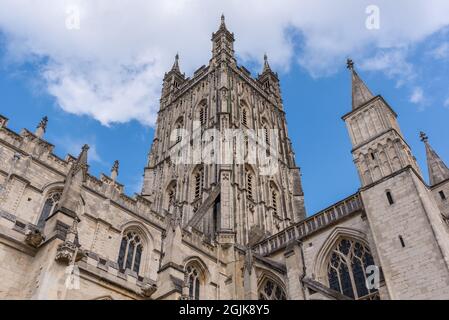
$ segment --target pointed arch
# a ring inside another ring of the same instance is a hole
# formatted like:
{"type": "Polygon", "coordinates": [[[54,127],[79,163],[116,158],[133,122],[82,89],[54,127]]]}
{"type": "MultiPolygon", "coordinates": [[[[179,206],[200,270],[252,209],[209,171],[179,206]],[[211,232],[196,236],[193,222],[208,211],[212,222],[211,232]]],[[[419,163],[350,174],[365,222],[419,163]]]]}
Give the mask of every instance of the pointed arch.
{"type": "Polygon", "coordinates": [[[350,228],[336,226],[328,236],[321,247],[316,256],[313,269],[314,274],[319,281],[323,280],[325,273],[323,273],[325,265],[325,261],[327,257],[331,251],[338,240],[342,238],[351,238],[359,241],[367,245],[368,245],[368,241],[365,233],[359,230],[350,228]]]}
{"type": "Polygon", "coordinates": [[[172,179],[167,183],[165,188],[163,189],[164,191],[163,209],[164,209],[170,212],[170,209],[173,209],[174,207],[177,196],[177,181],[176,179],[172,179]]]}
{"type": "Polygon", "coordinates": [[[195,107],[193,111],[194,113],[194,120],[199,121],[200,121],[201,127],[203,127],[207,126],[207,122],[209,115],[210,117],[209,111],[208,104],[206,99],[201,99],[195,107]]]}
{"type": "Polygon", "coordinates": [[[190,256],[184,260],[184,284],[188,287],[189,299],[196,300],[205,299],[206,297],[205,293],[206,285],[210,277],[210,274],[206,265],[200,257],[196,256],[190,256]]]}
{"type": "Polygon", "coordinates": [[[202,198],[205,180],[204,164],[197,164],[193,169],[190,174],[191,180],[190,186],[192,191],[191,190],[192,197],[191,201],[196,201],[202,198]]]}
{"type": "Polygon", "coordinates": [[[258,300],[287,300],[287,291],[283,281],[277,276],[272,272],[267,270],[263,270],[261,275],[258,280],[258,300]]]}
{"type": "Polygon", "coordinates": [[[355,229],[336,227],[327,238],[318,253],[315,262],[314,271],[318,281],[347,296],[356,299],[363,298],[377,292],[376,288],[368,288],[366,284],[367,275],[366,270],[367,266],[375,265],[373,256],[372,256],[366,236],[363,232],[355,229]]]}
{"type": "Polygon", "coordinates": [[[130,221],[121,226],[122,232],[120,238],[120,242],[118,245],[118,250],[117,261],[119,268],[123,272],[127,269],[134,271],[137,275],[146,276],[150,272],[149,267],[149,263],[151,260],[154,240],[150,232],[149,232],[144,224],[138,221],[130,221]]]}
{"type": "Polygon", "coordinates": [[[249,128],[252,127],[252,121],[251,108],[249,108],[248,104],[245,99],[244,101],[243,98],[240,103],[241,109],[240,119],[240,123],[244,126],[249,128]]]}
{"type": "Polygon", "coordinates": [[[247,197],[250,199],[255,200],[254,187],[255,189],[256,181],[256,175],[254,170],[251,165],[247,164],[245,166],[245,186],[247,193],[247,197]]]}
{"type": "Polygon", "coordinates": [[[61,198],[63,190],[63,186],[55,186],[55,185],[50,188],[47,188],[47,190],[44,194],[43,200],[39,214],[36,220],[36,225],[39,229],[43,229],[46,223],[46,220],[50,217],[57,207],[61,198]]]}
{"type": "Polygon", "coordinates": [[[181,116],[177,118],[173,125],[173,130],[176,130],[176,139],[174,142],[174,144],[181,142],[182,138],[182,129],[184,129],[184,118],[185,117],[181,116]]]}
{"type": "Polygon", "coordinates": [[[280,201],[280,190],[277,184],[274,180],[270,180],[269,185],[269,195],[270,203],[273,208],[273,213],[277,215],[279,213],[280,201]]]}

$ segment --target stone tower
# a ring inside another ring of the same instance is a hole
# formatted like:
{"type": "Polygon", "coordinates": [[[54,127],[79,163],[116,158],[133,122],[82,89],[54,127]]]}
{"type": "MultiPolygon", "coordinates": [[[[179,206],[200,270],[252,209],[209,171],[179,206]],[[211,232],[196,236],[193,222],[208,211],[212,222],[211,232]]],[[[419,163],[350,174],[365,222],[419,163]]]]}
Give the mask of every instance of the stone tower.
{"type": "Polygon", "coordinates": [[[399,128],[396,113],[380,95],[374,96],[356,72],[352,60],[347,60],[352,79],[352,111],[342,117],[346,123],[353,146],[352,153],[361,181],[361,194],[373,240],[372,246],[376,251],[386,281],[388,293],[391,299],[429,299],[434,298],[445,299],[449,298],[448,244],[446,240],[448,235],[441,213],[431,192],[423,179],[415,159],[399,128]]]}
{"type": "Polygon", "coordinates": [[[171,69],[164,77],[160,106],[153,142],[145,170],[142,194],[151,201],[154,209],[176,220],[184,228],[192,228],[204,232],[210,238],[222,243],[235,243],[246,244],[252,236],[254,241],[282,230],[305,217],[305,213],[299,168],[296,166],[290,140],[288,136],[277,74],[272,71],[265,54],[263,72],[255,78],[243,67],[238,65],[234,53],[234,35],[226,27],[223,15],[219,28],[212,36],[212,56],[207,66],[203,66],[196,70],[191,78],[187,78],[180,70],[178,54],[171,69]]]}

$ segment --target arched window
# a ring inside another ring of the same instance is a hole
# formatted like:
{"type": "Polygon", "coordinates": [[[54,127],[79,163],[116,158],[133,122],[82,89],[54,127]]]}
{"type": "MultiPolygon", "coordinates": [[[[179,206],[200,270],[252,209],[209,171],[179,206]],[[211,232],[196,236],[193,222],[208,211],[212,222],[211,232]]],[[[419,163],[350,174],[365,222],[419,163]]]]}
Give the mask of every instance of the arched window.
{"type": "Polygon", "coordinates": [[[249,168],[245,168],[246,180],[246,184],[247,194],[248,198],[253,199],[253,182],[254,176],[253,172],[249,168]]]}
{"type": "Polygon", "coordinates": [[[277,188],[274,184],[273,181],[270,185],[270,192],[272,205],[274,214],[277,214],[278,212],[278,193],[277,188]]]}
{"type": "Polygon", "coordinates": [[[264,137],[264,141],[266,145],[266,155],[269,156],[270,156],[270,141],[269,130],[269,126],[268,126],[266,121],[264,119],[262,122],[263,133],[264,137]]]}
{"type": "Polygon", "coordinates": [[[142,256],[143,248],[142,240],[139,234],[133,231],[128,231],[123,237],[121,242],[118,259],[119,270],[123,272],[127,269],[131,270],[139,274],[140,265],[142,256]]]}
{"type": "Polygon", "coordinates": [[[59,202],[61,197],[61,191],[57,191],[55,192],[50,193],[45,202],[40,216],[37,224],[38,228],[43,228],[45,224],[47,218],[52,214],[59,202]]]}
{"type": "Polygon", "coordinates": [[[259,292],[259,300],[286,300],[286,296],[285,292],[282,287],[275,282],[270,279],[265,279],[260,287],[259,292]]]}
{"type": "Polygon", "coordinates": [[[202,127],[206,126],[208,117],[207,106],[208,105],[202,104],[204,105],[200,106],[199,113],[199,119],[202,127]]]}
{"type": "Polygon", "coordinates": [[[170,212],[170,209],[174,207],[176,199],[176,188],[177,186],[175,181],[172,181],[167,188],[166,195],[166,207],[170,212]]]}
{"type": "Polygon", "coordinates": [[[182,134],[181,129],[183,129],[183,122],[182,118],[177,120],[175,125],[176,135],[176,143],[180,142],[182,139],[182,134]]]}
{"type": "Polygon", "coordinates": [[[269,133],[268,129],[265,125],[264,130],[265,143],[267,144],[267,146],[270,144],[269,133]]]}
{"type": "Polygon", "coordinates": [[[195,200],[201,198],[202,196],[203,187],[204,177],[204,172],[203,167],[198,167],[194,174],[194,198],[195,200]]]}
{"type": "Polygon", "coordinates": [[[189,290],[189,299],[194,300],[199,300],[200,294],[200,273],[194,266],[190,265],[189,264],[186,268],[186,277],[187,283],[189,290]]]}
{"type": "Polygon", "coordinates": [[[355,299],[359,299],[372,293],[377,292],[377,289],[368,289],[366,285],[366,268],[371,265],[374,265],[374,261],[372,256],[368,247],[358,241],[346,239],[341,239],[335,246],[330,255],[327,270],[328,275],[329,287],[347,296],[355,299]]]}
{"type": "Polygon", "coordinates": [[[248,126],[248,121],[249,115],[248,108],[247,108],[245,103],[242,103],[241,123],[242,125],[247,126],[248,126]]]}

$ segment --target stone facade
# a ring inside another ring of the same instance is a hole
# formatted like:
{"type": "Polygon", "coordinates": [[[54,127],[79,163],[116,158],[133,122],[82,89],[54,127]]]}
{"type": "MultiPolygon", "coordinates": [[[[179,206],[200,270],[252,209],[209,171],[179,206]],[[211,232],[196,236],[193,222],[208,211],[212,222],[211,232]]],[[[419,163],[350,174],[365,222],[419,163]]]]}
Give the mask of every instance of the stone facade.
{"type": "Polygon", "coordinates": [[[77,157],[69,155],[63,160],[53,153],[53,145],[44,139],[48,119],[44,117],[34,132],[24,129],[19,134],[7,128],[8,118],[0,117],[0,299],[229,299],[449,299],[449,239],[448,230],[449,208],[449,170],[422,134],[428,160],[430,185],[424,181],[412,152],[400,131],[395,112],[381,96],[374,96],[355,71],[352,61],[348,61],[352,82],[352,110],[344,116],[353,146],[354,163],[360,175],[361,187],[355,194],[311,216],[306,216],[300,175],[288,135],[278,76],[271,70],[266,56],[262,73],[255,78],[242,66],[237,65],[233,50],[234,35],[228,31],[223,17],[218,31],[212,34],[212,59],[189,79],[181,72],[178,55],[172,68],[164,77],[159,114],[144,176],[142,192],[131,197],[123,193],[123,186],[118,182],[119,162],[114,162],[110,175],[90,176],[88,168],[88,145],[84,146],[77,157]],[[213,129],[220,133],[230,129],[245,134],[232,136],[208,135],[213,129]],[[224,142],[230,148],[204,147],[207,141],[224,142]],[[239,153],[243,155],[244,162],[222,161],[239,153]],[[251,145],[264,149],[250,161],[251,145]],[[275,171],[267,173],[267,163],[276,167],[275,171]],[[199,161],[185,160],[198,155],[199,161]],[[176,154],[185,162],[176,162],[176,154]]]}

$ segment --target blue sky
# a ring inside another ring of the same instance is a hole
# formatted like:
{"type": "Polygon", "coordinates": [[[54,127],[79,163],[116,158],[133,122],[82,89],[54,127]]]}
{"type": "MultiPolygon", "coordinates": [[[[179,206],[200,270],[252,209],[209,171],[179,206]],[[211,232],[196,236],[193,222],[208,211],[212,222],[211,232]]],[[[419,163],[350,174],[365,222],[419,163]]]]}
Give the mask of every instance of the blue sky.
{"type": "Polygon", "coordinates": [[[159,7],[161,15],[166,15],[164,22],[142,22],[144,17],[138,9],[144,2],[135,0],[135,9],[109,6],[110,11],[98,11],[104,1],[98,1],[98,8],[91,8],[85,1],[70,1],[81,7],[81,29],[74,33],[58,27],[67,12],[40,8],[19,9],[14,2],[3,0],[2,4],[16,14],[16,19],[10,19],[0,12],[0,113],[10,119],[9,127],[16,131],[26,128],[33,130],[42,116],[48,115],[49,123],[45,138],[56,146],[55,153],[63,158],[68,152],[76,156],[84,142],[92,146],[88,154],[91,174],[108,173],[114,160],[120,160],[119,181],[124,184],[128,194],[139,191],[143,172],[153,135],[153,123],[163,73],[170,67],[174,54],[179,50],[181,57],[181,67],[189,76],[197,67],[207,63],[210,53],[210,33],[216,30],[221,12],[225,12],[228,28],[235,33],[237,59],[255,74],[259,72],[264,51],[268,53],[271,66],[279,72],[289,131],[296,155],[297,164],[301,167],[307,212],[311,214],[355,192],[359,186],[358,176],[352,162],[351,147],[345,125],[340,117],[350,110],[350,77],[345,65],[346,56],[352,57],[361,76],[375,94],[382,94],[397,113],[402,131],[427,178],[424,148],[417,135],[421,129],[428,134],[432,145],[443,159],[449,162],[449,125],[449,53],[448,14],[437,15],[446,9],[444,2],[435,1],[435,12],[424,12],[423,1],[414,1],[416,7],[405,10],[408,14],[400,14],[400,8],[379,0],[381,30],[367,32],[363,26],[366,5],[373,1],[360,1],[350,8],[332,8],[320,0],[314,8],[302,7],[298,14],[302,20],[290,14],[288,8],[278,7],[273,1],[254,13],[249,24],[232,5],[215,6],[210,10],[216,13],[197,22],[195,10],[169,0],[173,7],[159,7]],[[194,19],[195,23],[181,30],[164,26],[165,20],[194,19]],[[118,11],[130,12],[118,28],[114,25],[100,30],[97,25],[109,26],[118,11]],[[268,23],[260,23],[266,16],[273,16],[268,23]],[[133,29],[134,20],[143,24],[137,29],[133,29]],[[30,14],[41,10],[44,18],[30,14]],[[94,24],[89,22],[89,16],[97,17],[94,24]],[[347,14],[357,18],[347,22],[347,14]],[[264,25],[258,29],[247,25],[264,25]],[[127,67],[125,73],[117,65],[127,67]],[[329,10],[336,16],[328,16],[329,10]],[[131,30],[137,30],[130,38],[131,30]],[[349,10],[358,10],[356,15],[349,10]]]}

